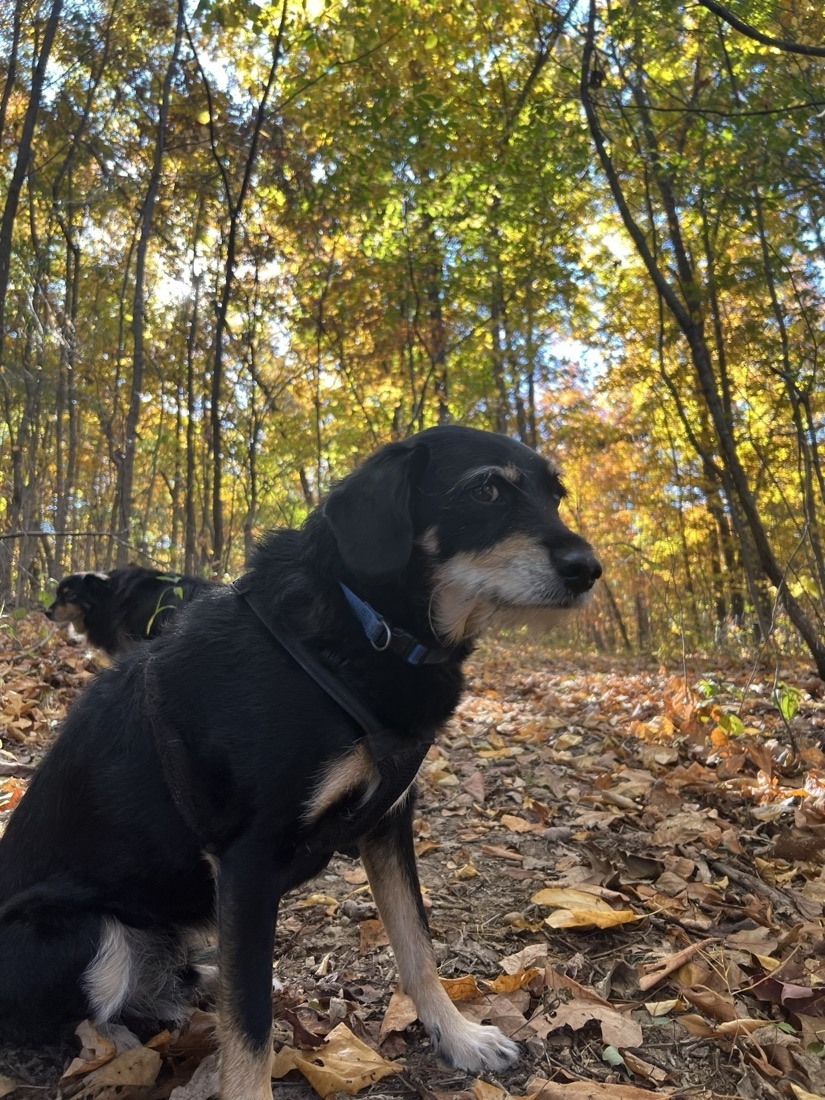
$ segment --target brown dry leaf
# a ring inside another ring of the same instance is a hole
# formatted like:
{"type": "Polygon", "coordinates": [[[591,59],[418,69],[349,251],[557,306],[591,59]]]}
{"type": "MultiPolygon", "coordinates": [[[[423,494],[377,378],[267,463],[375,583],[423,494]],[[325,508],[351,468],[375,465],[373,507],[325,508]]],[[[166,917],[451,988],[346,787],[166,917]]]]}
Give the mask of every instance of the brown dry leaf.
{"type": "Polygon", "coordinates": [[[682,995],[690,1004],[699,1009],[706,1015],[723,1022],[734,1021],[738,1018],[732,997],[719,993],[705,987],[687,987],[682,990],[682,995]]]}
{"type": "Polygon", "coordinates": [[[607,1083],[598,1083],[590,1081],[576,1081],[564,1083],[535,1078],[527,1083],[530,1090],[525,1100],[650,1100],[654,1097],[659,1098],[672,1096],[674,1089],[660,1089],[653,1093],[649,1090],[630,1085],[607,1083]]]}
{"type": "Polygon", "coordinates": [[[825,1020],[821,1017],[813,1017],[802,1014],[795,1014],[795,1020],[799,1027],[804,1046],[807,1047],[813,1044],[822,1044],[825,1040],[825,1020]]]}
{"type": "Polygon", "coordinates": [[[417,1011],[412,998],[395,989],[391,997],[379,1031],[379,1042],[383,1040],[390,1032],[401,1032],[418,1019],[417,1011]]]}
{"type": "Polygon", "coordinates": [[[456,1003],[478,999],[483,995],[472,975],[465,975],[459,978],[451,979],[440,978],[441,983],[451,1000],[456,1003]]]}
{"type": "MultiPolygon", "coordinates": [[[[187,1023],[179,1035],[173,1035],[169,1044],[169,1051],[176,1056],[182,1055],[202,1060],[215,1049],[217,1042],[216,1032],[217,1026],[216,1013],[195,1009],[191,1014],[187,1023]]],[[[154,1041],[146,1045],[154,1045],[154,1041]]]]}
{"type": "Polygon", "coordinates": [[[169,1100],[210,1100],[218,1094],[219,1084],[219,1054],[214,1052],[201,1061],[189,1081],[185,1084],[174,1088],[169,1096],[169,1100]]]}
{"type": "Polygon", "coordinates": [[[62,1075],[62,1081],[87,1074],[113,1060],[116,1056],[117,1052],[115,1044],[108,1038],[102,1035],[89,1020],[83,1020],[76,1029],[75,1033],[81,1041],[82,1047],[80,1055],[72,1061],[62,1075]]]}
{"type": "Polygon", "coordinates": [[[684,1014],[679,1017],[678,1022],[692,1035],[696,1037],[704,1038],[713,1037],[716,1033],[715,1028],[710,1025],[700,1016],[696,1014],[684,1014]]]}
{"type": "Polygon", "coordinates": [[[415,852],[417,857],[420,858],[428,852],[433,850],[437,850],[440,846],[438,842],[430,839],[424,839],[415,843],[415,852]]]}
{"type": "Polygon", "coordinates": [[[722,828],[710,817],[711,811],[685,811],[665,820],[657,826],[652,835],[653,844],[672,849],[678,844],[682,845],[697,840],[710,850],[716,847],[722,835],[722,828]]]}
{"type": "Polygon", "coordinates": [[[776,1031],[775,1025],[770,1024],[770,1022],[763,1019],[748,1018],[747,1017],[734,1019],[720,1023],[716,1030],[716,1034],[727,1037],[745,1035],[750,1035],[759,1030],[765,1028],[768,1024],[773,1035],[776,1031]]]}
{"type": "Polygon", "coordinates": [[[657,1085],[664,1083],[669,1077],[668,1073],[660,1067],[647,1062],[641,1058],[629,1051],[624,1051],[623,1057],[628,1069],[635,1074],[657,1085]]]}
{"type": "Polygon", "coordinates": [[[384,1059],[370,1047],[355,1036],[342,1021],[329,1033],[326,1044],[317,1051],[305,1052],[285,1047],[275,1056],[272,1067],[272,1076],[279,1079],[295,1068],[304,1076],[319,1095],[324,1098],[340,1091],[352,1095],[370,1086],[388,1075],[401,1073],[400,1067],[384,1059]]]}
{"type": "Polygon", "coordinates": [[[108,1063],[85,1078],[81,1091],[73,1095],[75,1100],[122,1100],[125,1095],[136,1098],[148,1093],[155,1081],[161,1068],[161,1056],[155,1051],[142,1046],[124,1052],[108,1063]]]}
{"type": "Polygon", "coordinates": [[[825,1100],[822,1094],[810,1092],[804,1089],[800,1086],[791,1082],[790,1086],[797,1100],[825,1100]]]}
{"type": "Polygon", "coordinates": [[[472,1086],[471,1092],[475,1100],[509,1100],[511,1095],[504,1089],[500,1087],[489,1083],[481,1079],[477,1079],[472,1086]]]}
{"type": "Polygon", "coordinates": [[[582,985],[566,975],[562,974],[548,965],[545,970],[544,978],[546,987],[555,992],[561,997],[567,999],[572,992],[575,999],[594,1003],[606,1007],[611,1007],[608,1001],[604,999],[593,990],[588,987],[582,985]]]}
{"type": "Polygon", "coordinates": [[[0,1075],[0,1100],[16,1090],[19,1086],[19,1084],[7,1076],[0,1075]]]}
{"type": "Polygon", "coordinates": [[[576,909],[602,909],[606,911],[613,911],[610,903],[595,891],[566,887],[548,887],[537,892],[530,899],[533,904],[548,906],[553,908],[576,909]]]}
{"type": "Polygon", "coordinates": [[[484,780],[482,773],[477,770],[473,770],[467,775],[462,784],[464,791],[470,795],[476,803],[483,804],[486,796],[484,780]]]}
{"type": "Polygon", "coordinates": [[[553,928],[609,928],[622,924],[645,919],[644,915],[640,915],[631,910],[622,910],[580,909],[576,910],[558,909],[544,919],[544,923],[553,928]]]}
{"type": "Polygon", "coordinates": [[[515,850],[496,845],[481,844],[480,847],[481,852],[486,855],[513,861],[518,862],[523,861],[524,856],[515,850]]]}
{"type": "Polygon", "coordinates": [[[542,827],[519,816],[510,814],[503,814],[500,819],[502,825],[514,832],[519,833],[526,833],[538,831],[542,831],[542,827]]]}
{"type": "Polygon", "coordinates": [[[377,949],[389,945],[389,940],[383,924],[379,919],[367,919],[359,922],[360,941],[359,946],[359,953],[362,957],[377,949]]]}
{"type": "Polygon", "coordinates": [[[666,1015],[678,1007],[682,1007],[682,1003],[679,998],[675,998],[666,1000],[645,1002],[644,1006],[651,1017],[661,1017],[666,1015]]]}
{"type": "Polygon", "coordinates": [[[362,885],[368,882],[366,871],[361,866],[343,869],[342,876],[344,881],[351,885],[362,885]]]}
{"type": "Polygon", "coordinates": [[[536,980],[544,977],[543,969],[536,967],[529,967],[512,974],[507,973],[500,975],[492,981],[482,981],[483,989],[496,993],[508,993],[523,988],[536,980]]]}
{"type": "Polygon", "coordinates": [[[653,963],[645,964],[639,968],[639,987],[642,992],[647,991],[685,964],[697,953],[717,942],[715,938],[708,938],[689,946],[674,954],[663,958],[653,963]]]}
{"type": "Polygon", "coordinates": [[[809,1016],[825,1016],[825,985],[810,987],[790,982],[783,982],[772,975],[754,985],[753,992],[759,1000],[781,1005],[794,1012],[799,1012],[809,1016]]]}
{"type": "Polygon", "coordinates": [[[514,974],[523,969],[541,962],[546,962],[550,950],[546,942],[537,944],[531,944],[518,952],[502,958],[499,964],[506,974],[514,974]]]}
{"type": "Polygon", "coordinates": [[[479,872],[472,862],[468,862],[461,866],[453,873],[453,877],[460,880],[465,880],[475,878],[479,876],[479,872]]]}
{"type": "Polygon", "coordinates": [[[620,1049],[626,1047],[636,1047],[641,1045],[643,1037],[641,1026],[631,1018],[610,1006],[601,1005],[589,1000],[581,1000],[575,998],[559,1006],[547,1017],[553,1029],[568,1026],[577,1031],[593,1020],[599,1024],[603,1041],[620,1049]]]}

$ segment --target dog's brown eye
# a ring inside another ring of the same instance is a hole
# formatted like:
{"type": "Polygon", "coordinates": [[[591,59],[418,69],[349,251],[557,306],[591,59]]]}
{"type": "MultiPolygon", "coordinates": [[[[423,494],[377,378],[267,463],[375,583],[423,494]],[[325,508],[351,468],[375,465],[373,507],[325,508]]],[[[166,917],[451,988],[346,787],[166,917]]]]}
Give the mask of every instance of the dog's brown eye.
{"type": "Polygon", "coordinates": [[[474,499],[482,503],[491,503],[498,499],[499,495],[499,491],[495,484],[491,482],[487,482],[471,488],[471,494],[474,499]]]}

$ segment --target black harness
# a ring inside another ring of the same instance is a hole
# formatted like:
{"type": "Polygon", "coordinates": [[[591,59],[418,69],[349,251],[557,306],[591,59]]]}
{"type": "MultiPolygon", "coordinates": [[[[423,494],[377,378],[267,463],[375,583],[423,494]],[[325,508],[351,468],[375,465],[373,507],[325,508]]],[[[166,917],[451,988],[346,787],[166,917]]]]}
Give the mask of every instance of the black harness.
{"type": "MultiPolygon", "coordinates": [[[[261,606],[250,591],[250,579],[248,574],[232,583],[231,587],[246,603],[270,633],[294,660],[364,731],[363,741],[379,774],[379,785],[367,801],[356,809],[357,818],[373,824],[380,820],[412,783],[434,738],[434,733],[425,738],[418,738],[411,744],[410,737],[388,728],[375,715],[349,688],[343,681],[306,648],[303,643],[272,618],[261,606]]],[[[347,822],[349,832],[358,836],[358,822],[350,815],[347,822]]]]}
{"type": "MultiPolygon", "coordinates": [[[[364,744],[378,773],[378,786],[365,798],[350,798],[339,810],[322,816],[320,820],[306,829],[306,845],[315,850],[349,850],[354,840],[377,825],[411,785],[435,736],[434,732],[414,739],[384,725],[332,670],[321,662],[302,642],[268,614],[250,590],[250,577],[246,575],[229,585],[234,593],[245,602],[271,635],[307,675],[354,720],[363,732],[360,742],[364,744]]],[[[151,657],[145,665],[145,681],[151,734],[159,754],[168,788],[181,815],[197,835],[204,816],[190,777],[190,768],[185,747],[173,728],[163,720],[155,689],[151,657]]]]}

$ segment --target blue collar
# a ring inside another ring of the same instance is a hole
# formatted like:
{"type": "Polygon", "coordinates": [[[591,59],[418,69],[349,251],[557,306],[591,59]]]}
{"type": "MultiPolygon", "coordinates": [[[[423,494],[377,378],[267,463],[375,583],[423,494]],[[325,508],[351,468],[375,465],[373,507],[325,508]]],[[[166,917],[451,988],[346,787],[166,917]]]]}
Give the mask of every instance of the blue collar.
{"type": "Polygon", "coordinates": [[[388,651],[395,654],[411,665],[432,664],[444,663],[450,659],[449,651],[439,648],[427,648],[405,630],[393,626],[377,613],[373,607],[358,597],[343,582],[339,582],[341,589],[372,647],[379,652],[388,651]]]}

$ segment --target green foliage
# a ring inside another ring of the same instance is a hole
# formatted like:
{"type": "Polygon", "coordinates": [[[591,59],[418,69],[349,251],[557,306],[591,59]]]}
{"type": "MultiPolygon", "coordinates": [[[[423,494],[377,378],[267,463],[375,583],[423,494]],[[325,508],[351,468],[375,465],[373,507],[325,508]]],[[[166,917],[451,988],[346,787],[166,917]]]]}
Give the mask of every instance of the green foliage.
{"type": "MultiPolygon", "coordinates": [[[[145,273],[144,361],[133,487],[125,533],[116,519],[135,360],[133,325],[137,233],[155,163],[162,84],[174,52],[175,8],[98,0],[70,7],[58,31],[13,242],[0,417],[0,462],[10,473],[0,495],[0,528],[17,536],[0,547],[0,594],[31,597],[62,571],[140,559],[220,577],[237,571],[262,528],[300,522],[332,481],[378,444],[449,417],[555,448],[567,472],[571,521],[592,538],[608,568],[577,640],[662,654],[715,644],[738,655],[752,645],[755,612],[777,597],[758,567],[720,473],[727,464],[685,341],[618,218],[579,103],[584,9],[532,3],[354,2],[199,0],[171,78],[169,112],[145,273]],[[223,374],[215,386],[216,330],[231,239],[235,251],[222,351],[223,374]],[[216,556],[214,480],[219,449],[226,538],[216,556]],[[271,71],[254,159],[252,138],[271,71]]],[[[815,615],[825,588],[821,525],[823,392],[820,341],[825,247],[820,64],[765,49],[680,0],[598,8],[593,97],[612,160],[640,233],[711,348],[713,375],[742,466],[789,590],[815,615]]],[[[37,38],[27,20],[0,140],[0,166],[7,178],[13,166],[37,38]]],[[[823,40],[825,17],[809,4],[785,30],[805,41],[823,40]]],[[[768,31],[788,15],[766,3],[753,17],[768,31]]],[[[0,21],[0,48],[10,62],[12,23],[0,21]]]]}

